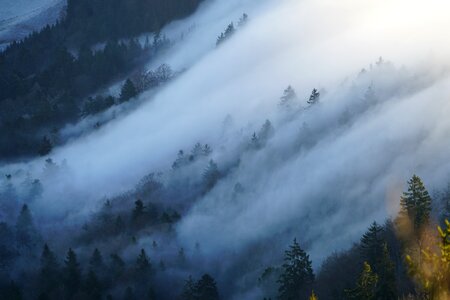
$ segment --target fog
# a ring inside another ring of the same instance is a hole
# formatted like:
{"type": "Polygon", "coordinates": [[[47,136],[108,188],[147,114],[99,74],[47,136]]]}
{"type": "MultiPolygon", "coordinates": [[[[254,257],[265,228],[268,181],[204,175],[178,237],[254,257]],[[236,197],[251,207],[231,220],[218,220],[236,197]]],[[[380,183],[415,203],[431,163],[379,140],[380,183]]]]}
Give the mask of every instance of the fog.
{"type": "Polygon", "coordinates": [[[412,173],[420,175],[431,190],[446,186],[450,169],[449,150],[450,79],[448,75],[450,38],[446,33],[450,25],[447,13],[450,4],[440,0],[425,1],[381,0],[311,1],[210,0],[206,2],[193,17],[170,25],[164,30],[169,37],[183,36],[170,51],[147,67],[166,62],[183,73],[155,94],[143,93],[140,107],[118,118],[92,133],[53,151],[50,156],[57,164],[65,164],[63,175],[45,177],[42,173],[44,159],[2,167],[5,173],[23,169],[42,179],[45,193],[34,209],[54,218],[64,215],[66,222],[75,222],[99,206],[105,197],[115,195],[133,187],[142,176],[151,172],[168,171],[179,149],[189,149],[197,142],[210,144],[214,150],[212,157],[226,174],[210,192],[196,202],[177,226],[177,240],[187,249],[194,247],[193,241],[201,241],[203,252],[221,273],[234,264],[233,258],[223,262],[223,257],[235,258],[252,244],[268,242],[268,257],[261,265],[272,263],[295,236],[310,254],[316,268],[327,255],[354,242],[372,220],[382,221],[396,213],[400,194],[412,173]],[[258,132],[267,118],[275,128],[274,134],[260,150],[245,150],[253,132],[258,132]],[[231,21],[236,22],[245,11],[250,21],[231,38],[216,48],[216,38],[231,21]],[[282,112],[278,104],[283,91],[289,84],[296,90],[299,108],[290,113],[282,112]],[[306,101],[314,87],[321,92],[320,103],[308,108],[306,101]],[[236,195],[234,187],[238,183],[244,188],[236,195]],[[231,116],[231,124],[223,124],[227,116],[231,116]]]}

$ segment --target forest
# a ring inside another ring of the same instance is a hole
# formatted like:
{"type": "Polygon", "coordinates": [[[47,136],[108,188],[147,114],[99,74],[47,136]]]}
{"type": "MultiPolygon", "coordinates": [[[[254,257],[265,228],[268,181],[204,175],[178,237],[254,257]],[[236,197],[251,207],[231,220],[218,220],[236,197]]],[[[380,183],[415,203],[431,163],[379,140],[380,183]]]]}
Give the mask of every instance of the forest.
{"type": "MultiPolygon", "coordinates": [[[[450,6],[441,1],[367,0],[326,1],[304,0],[68,0],[57,20],[0,50],[0,300],[399,300],[450,300],[450,177],[449,144],[450,41],[446,33],[450,20],[446,13],[450,6]]],[[[12,15],[10,21],[0,21],[0,29],[22,22],[12,15]]]]}

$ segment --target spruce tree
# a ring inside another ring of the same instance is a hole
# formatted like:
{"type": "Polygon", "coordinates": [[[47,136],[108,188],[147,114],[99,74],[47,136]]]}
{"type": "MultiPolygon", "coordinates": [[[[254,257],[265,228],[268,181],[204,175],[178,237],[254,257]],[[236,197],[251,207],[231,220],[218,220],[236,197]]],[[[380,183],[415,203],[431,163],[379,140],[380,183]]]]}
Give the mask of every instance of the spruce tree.
{"type": "Polygon", "coordinates": [[[383,235],[384,232],[382,227],[375,222],[373,222],[366,233],[365,233],[361,239],[360,246],[361,252],[363,259],[369,263],[369,265],[373,266],[375,272],[379,271],[378,270],[378,263],[382,255],[383,251],[384,238],[383,235]]]}
{"type": "Polygon", "coordinates": [[[63,271],[63,275],[64,283],[65,290],[69,298],[73,297],[78,291],[80,287],[81,281],[81,273],[79,264],[78,264],[76,255],[74,251],[70,248],[67,255],[65,262],[65,266],[63,271]]]}
{"type": "Polygon", "coordinates": [[[120,100],[123,102],[127,101],[136,96],[138,93],[135,86],[131,80],[129,79],[127,79],[122,88],[120,94],[120,100]]]}
{"type": "Polygon", "coordinates": [[[293,108],[295,99],[297,98],[297,96],[294,89],[289,85],[284,91],[282,96],[280,99],[280,101],[279,106],[285,109],[287,109],[289,110],[293,108]]]}
{"type": "Polygon", "coordinates": [[[205,169],[203,175],[203,181],[205,186],[207,190],[212,189],[218,180],[219,180],[220,174],[217,164],[212,160],[210,160],[207,167],[205,169]]]}
{"type": "Polygon", "coordinates": [[[41,257],[40,261],[41,267],[40,265],[39,280],[39,290],[47,294],[49,293],[58,287],[59,283],[60,274],[59,269],[59,265],[56,258],[55,254],[52,252],[47,244],[45,244],[41,257]]]}
{"type": "Polygon", "coordinates": [[[197,282],[195,290],[196,290],[196,298],[194,299],[201,300],[218,300],[219,296],[215,280],[208,274],[204,274],[198,282],[197,282]]]}
{"type": "Polygon", "coordinates": [[[142,282],[146,282],[149,278],[151,271],[152,266],[149,258],[146,253],[144,249],[141,249],[140,253],[136,261],[135,274],[137,279],[142,282]]]}
{"type": "Polygon", "coordinates": [[[431,204],[432,200],[421,179],[417,175],[413,175],[411,179],[408,182],[408,191],[403,193],[400,204],[401,204],[401,216],[408,217],[411,222],[413,223],[416,234],[429,222],[430,214],[432,209],[431,204]]]}
{"type": "Polygon", "coordinates": [[[197,294],[196,284],[191,275],[185,282],[181,296],[181,299],[184,300],[196,300],[197,294]]]}
{"type": "Polygon", "coordinates": [[[378,281],[376,289],[376,300],[384,300],[397,299],[397,292],[396,281],[395,268],[394,264],[390,258],[388,248],[386,243],[384,243],[377,272],[378,277],[378,281]]]}
{"type": "Polygon", "coordinates": [[[37,230],[34,225],[33,219],[29,210],[28,205],[24,204],[21,210],[16,223],[16,240],[18,248],[25,249],[29,251],[35,248],[39,241],[39,234],[37,230]]]}
{"type": "Polygon", "coordinates": [[[103,258],[98,248],[95,248],[95,249],[89,261],[89,264],[90,268],[96,272],[99,272],[104,266],[103,258]]]}
{"type": "Polygon", "coordinates": [[[102,295],[101,297],[102,292],[101,285],[97,276],[95,272],[91,269],[88,273],[87,277],[84,284],[84,290],[89,300],[102,300],[102,295]]]}
{"type": "Polygon", "coordinates": [[[308,286],[312,284],[314,280],[314,276],[311,262],[306,252],[302,249],[300,247],[295,238],[293,243],[285,253],[284,263],[282,266],[283,271],[278,280],[279,285],[278,294],[279,292],[278,298],[281,300],[294,300],[306,297],[305,290],[308,286]]]}

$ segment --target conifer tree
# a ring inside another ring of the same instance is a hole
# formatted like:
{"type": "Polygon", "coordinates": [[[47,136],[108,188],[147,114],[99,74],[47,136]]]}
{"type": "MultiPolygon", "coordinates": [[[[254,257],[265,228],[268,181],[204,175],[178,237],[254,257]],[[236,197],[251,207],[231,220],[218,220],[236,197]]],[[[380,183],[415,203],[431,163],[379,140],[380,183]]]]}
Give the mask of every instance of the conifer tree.
{"type": "Polygon", "coordinates": [[[116,279],[118,278],[124,273],[125,269],[125,263],[121,257],[117,254],[116,255],[115,253],[110,255],[111,260],[110,269],[114,278],[116,279]]]}
{"type": "Polygon", "coordinates": [[[40,291],[48,294],[58,286],[60,277],[59,266],[55,255],[50,249],[46,243],[41,256],[40,262],[41,266],[40,265],[39,281],[40,291]]]}
{"type": "Polygon", "coordinates": [[[350,299],[361,300],[376,300],[376,287],[378,280],[377,275],[373,273],[370,265],[365,261],[363,267],[363,272],[362,272],[355,288],[351,290],[347,290],[347,295],[350,299]]]}
{"type": "Polygon", "coordinates": [[[431,210],[431,204],[432,200],[421,179],[417,175],[413,175],[411,179],[408,182],[408,191],[403,193],[400,204],[401,204],[401,210],[400,215],[404,217],[408,217],[413,224],[416,233],[418,233],[429,221],[431,210]]]}
{"type": "Polygon", "coordinates": [[[90,268],[96,272],[100,271],[104,266],[103,258],[98,248],[95,248],[95,249],[89,261],[89,264],[90,268]]]}
{"type": "Polygon", "coordinates": [[[388,248],[386,243],[384,243],[377,270],[378,280],[376,290],[376,300],[384,300],[397,299],[397,292],[395,272],[395,268],[394,264],[390,258],[388,248]]]}
{"type": "Polygon", "coordinates": [[[144,249],[141,249],[140,253],[136,261],[136,274],[138,279],[144,281],[146,281],[151,271],[151,265],[150,260],[147,255],[144,249]]]}
{"type": "Polygon", "coordinates": [[[283,271],[278,280],[280,285],[278,291],[279,293],[278,298],[281,300],[291,300],[305,298],[307,294],[305,296],[305,289],[314,282],[314,277],[312,265],[309,257],[303,249],[301,249],[295,238],[293,243],[285,253],[284,263],[282,266],[283,271]]]}
{"type": "Polygon", "coordinates": [[[306,102],[310,105],[313,105],[317,103],[318,103],[320,96],[320,94],[315,88],[313,89],[308,101],[306,102]]]}
{"type": "Polygon", "coordinates": [[[77,261],[77,257],[74,251],[70,248],[67,254],[65,261],[65,266],[63,271],[63,275],[64,283],[65,290],[69,298],[73,297],[78,291],[80,287],[81,281],[81,272],[79,264],[77,261]]]}
{"type": "Polygon", "coordinates": [[[285,109],[287,109],[289,110],[293,108],[295,99],[297,98],[297,96],[294,89],[289,85],[284,91],[282,96],[280,99],[280,101],[279,106],[285,109]]]}
{"type": "Polygon", "coordinates": [[[33,248],[37,246],[39,239],[39,234],[37,230],[34,225],[33,219],[29,210],[28,205],[24,204],[21,210],[16,223],[16,240],[18,248],[23,248],[28,250],[32,250],[33,248]]]}
{"type": "Polygon", "coordinates": [[[136,96],[138,93],[134,84],[133,83],[130,79],[127,79],[123,86],[121,90],[120,96],[120,100],[123,102],[127,101],[136,96]]]}
{"type": "Polygon", "coordinates": [[[205,169],[203,175],[203,181],[205,186],[208,190],[212,188],[216,183],[219,180],[220,174],[217,164],[212,160],[210,160],[207,167],[205,169]]]}
{"type": "Polygon", "coordinates": [[[204,274],[198,282],[197,282],[195,290],[196,290],[196,298],[194,299],[201,300],[218,300],[219,296],[215,280],[208,274],[204,274]]]}
{"type": "Polygon", "coordinates": [[[369,265],[373,266],[374,271],[377,272],[378,270],[378,263],[382,255],[383,251],[383,245],[384,241],[383,232],[383,228],[374,221],[366,233],[365,233],[361,239],[360,248],[361,248],[361,252],[363,259],[369,263],[369,265]]]}
{"type": "Polygon", "coordinates": [[[197,295],[196,284],[191,275],[185,282],[181,296],[181,299],[184,300],[196,300],[197,295]]]}

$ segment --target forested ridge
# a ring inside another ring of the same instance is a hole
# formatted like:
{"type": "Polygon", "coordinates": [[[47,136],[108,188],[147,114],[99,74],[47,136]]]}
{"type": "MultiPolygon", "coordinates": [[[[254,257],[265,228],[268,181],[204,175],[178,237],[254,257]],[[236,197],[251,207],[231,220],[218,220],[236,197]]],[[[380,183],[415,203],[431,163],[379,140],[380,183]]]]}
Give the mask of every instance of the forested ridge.
{"type": "MultiPolygon", "coordinates": [[[[53,132],[57,132],[64,124],[77,121],[82,114],[86,97],[115,80],[122,78],[144,61],[154,56],[165,48],[169,42],[166,38],[159,35],[161,28],[169,22],[189,15],[196,9],[201,1],[196,0],[190,1],[156,1],[152,0],[130,1],[84,1],[68,0],[65,16],[54,25],[49,25],[38,32],[33,33],[22,41],[14,42],[0,54],[0,129],[3,133],[0,142],[0,154],[3,159],[32,156],[39,153],[46,153],[46,144],[43,140],[50,140],[53,132]],[[155,33],[154,37],[142,43],[135,38],[142,33],[155,33]],[[99,43],[105,45],[98,49],[93,47],[99,43]]],[[[109,102],[99,101],[98,106],[108,107],[113,104],[109,102]]]]}

